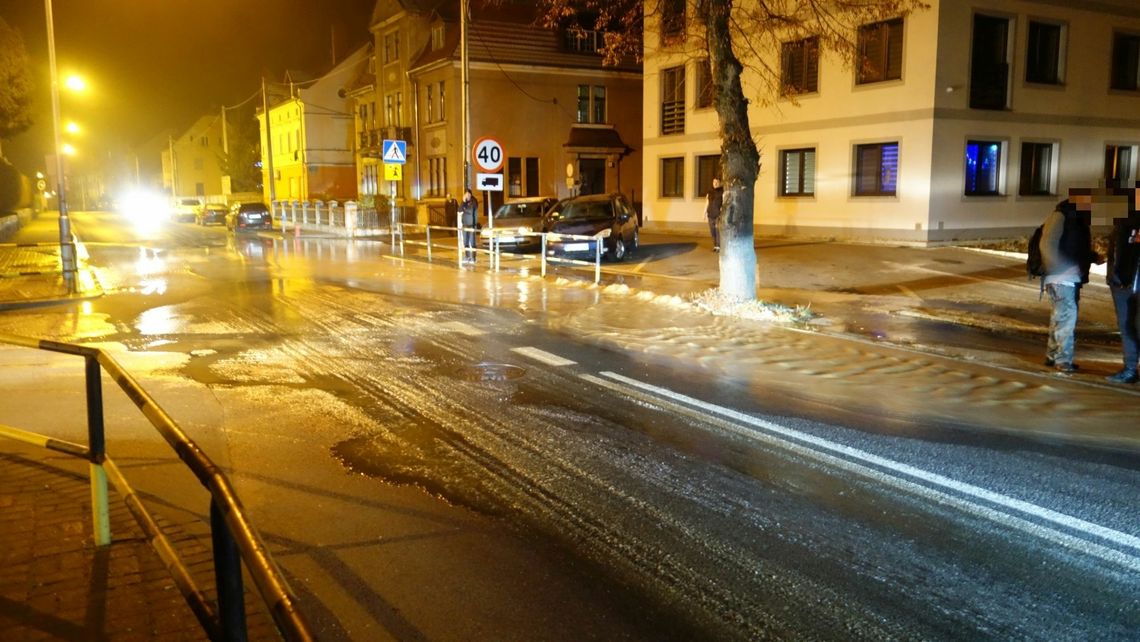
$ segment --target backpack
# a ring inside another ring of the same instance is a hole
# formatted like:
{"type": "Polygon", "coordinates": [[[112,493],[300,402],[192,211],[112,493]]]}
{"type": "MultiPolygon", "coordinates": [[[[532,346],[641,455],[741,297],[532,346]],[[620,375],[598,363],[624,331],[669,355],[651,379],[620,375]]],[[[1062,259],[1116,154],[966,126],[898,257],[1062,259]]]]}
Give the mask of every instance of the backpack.
{"type": "Polygon", "coordinates": [[[1046,275],[1041,250],[1041,240],[1043,232],[1043,224],[1035,229],[1028,242],[1028,253],[1026,263],[1027,274],[1030,280],[1046,275]]]}

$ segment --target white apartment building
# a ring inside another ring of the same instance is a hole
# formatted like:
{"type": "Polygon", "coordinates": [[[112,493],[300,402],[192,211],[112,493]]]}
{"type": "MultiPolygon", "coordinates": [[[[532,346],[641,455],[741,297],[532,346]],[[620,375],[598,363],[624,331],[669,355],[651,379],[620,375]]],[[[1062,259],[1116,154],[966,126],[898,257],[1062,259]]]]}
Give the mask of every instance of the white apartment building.
{"type": "MultiPolygon", "coordinates": [[[[819,52],[815,40],[785,41],[766,63],[781,73],[781,87],[759,101],[758,77],[743,45],[735,48],[746,66],[745,93],[752,101],[748,116],[762,156],[756,194],[756,235],[834,238],[924,244],[1019,236],[1036,226],[1069,189],[1129,184],[1136,179],[1140,145],[1140,1],[1067,2],[1060,0],[926,0],[931,8],[898,18],[852,28],[866,63],[855,68],[842,65],[833,54],[819,52]]],[[[717,119],[708,90],[708,67],[691,37],[698,28],[683,0],[661,0],[662,12],[650,12],[647,4],[644,99],[644,217],[647,228],[704,230],[704,195],[718,167],[720,148],[717,119]]],[[[1094,223],[1105,223],[1114,210],[1107,205],[1094,210],[1094,223]]]]}

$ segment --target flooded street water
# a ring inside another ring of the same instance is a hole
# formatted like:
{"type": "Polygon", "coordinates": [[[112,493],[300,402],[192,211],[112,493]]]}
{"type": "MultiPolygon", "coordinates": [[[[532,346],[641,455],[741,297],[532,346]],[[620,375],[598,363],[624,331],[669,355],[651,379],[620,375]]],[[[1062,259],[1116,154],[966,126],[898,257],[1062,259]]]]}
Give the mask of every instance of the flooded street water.
{"type": "MultiPolygon", "coordinates": [[[[176,225],[160,242],[103,243],[96,233],[88,248],[108,295],[67,309],[37,310],[1,317],[2,331],[98,344],[115,353],[232,474],[245,504],[327,639],[1129,639],[1140,626],[1140,526],[1133,504],[1140,492],[1140,465],[1128,455],[1050,442],[1070,431],[1095,434],[1137,419],[1115,390],[914,350],[912,341],[890,346],[873,335],[838,336],[834,325],[792,326],[710,316],[673,291],[651,291],[635,276],[598,287],[574,276],[458,269],[451,262],[392,256],[382,243],[240,236],[176,225]]],[[[164,483],[158,474],[146,482],[157,496],[164,483]]]]}

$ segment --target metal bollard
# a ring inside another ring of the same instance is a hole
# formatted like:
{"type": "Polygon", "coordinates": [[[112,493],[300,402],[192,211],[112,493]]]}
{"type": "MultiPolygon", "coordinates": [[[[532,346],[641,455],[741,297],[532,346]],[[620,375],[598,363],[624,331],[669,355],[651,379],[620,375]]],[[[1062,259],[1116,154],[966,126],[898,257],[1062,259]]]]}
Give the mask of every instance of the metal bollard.
{"type": "Polygon", "coordinates": [[[243,582],[241,571],[241,561],[238,549],[223,515],[215,500],[211,498],[210,511],[211,531],[213,546],[213,555],[219,617],[222,639],[228,642],[246,642],[247,636],[243,582]]]}
{"type": "Polygon", "coordinates": [[[93,533],[96,546],[105,546],[111,544],[111,536],[109,518],[108,485],[106,473],[103,467],[105,456],[105,433],[101,377],[101,368],[96,355],[84,355],[87,407],[89,455],[89,467],[93,521],[93,533]]]}

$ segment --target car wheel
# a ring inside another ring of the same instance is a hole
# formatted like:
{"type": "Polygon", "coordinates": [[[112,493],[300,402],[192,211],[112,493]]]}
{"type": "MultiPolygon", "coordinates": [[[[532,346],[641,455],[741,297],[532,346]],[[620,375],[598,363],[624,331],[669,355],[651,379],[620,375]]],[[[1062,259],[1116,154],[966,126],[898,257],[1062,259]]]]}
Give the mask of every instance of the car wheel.
{"type": "Polygon", "coordinates": [[[619,234],[614,240],[610,252],[610,258],[615,262],[620,262],[624,260],[627,252],[627,248],[624,240],[619,234]]]}

